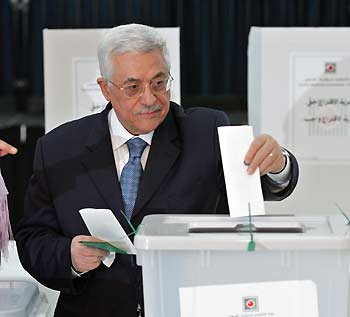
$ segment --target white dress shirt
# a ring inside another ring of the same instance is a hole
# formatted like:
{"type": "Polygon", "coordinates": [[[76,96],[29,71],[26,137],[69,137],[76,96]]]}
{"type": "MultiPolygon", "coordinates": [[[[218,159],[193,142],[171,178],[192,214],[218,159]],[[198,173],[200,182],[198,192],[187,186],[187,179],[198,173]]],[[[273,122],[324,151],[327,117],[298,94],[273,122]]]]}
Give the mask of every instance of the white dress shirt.
{"type": "MultiPolygon", "coordinates": [[[[115,163],[119,180],[124,166],[125,166],[129,159],[129,151],[126,142],[131,139],[135,136],[127,131],[117,118],[115,111],[111,109],[108,115],[108,121],[113,151],[115,163]]],[[[154,131],[152,131],[146,134],[141,134],[137,136],[143,140],[148,144],[144,150],[141,159],[141,164],[144,171],[149,153],[154,131]]]]}

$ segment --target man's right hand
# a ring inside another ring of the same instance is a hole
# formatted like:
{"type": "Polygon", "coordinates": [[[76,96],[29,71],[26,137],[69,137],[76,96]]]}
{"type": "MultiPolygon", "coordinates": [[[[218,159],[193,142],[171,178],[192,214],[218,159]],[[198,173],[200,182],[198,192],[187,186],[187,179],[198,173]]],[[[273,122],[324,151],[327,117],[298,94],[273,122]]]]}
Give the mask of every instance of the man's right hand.
{"type": "Polygon", "coordinates": [[[73,269],[78,272],[86,272],[94,269],[98,267],[106,256],[109,255],[107,251],[92,247],[86,246],[78,241],[82,241],[101,242],[103,240],[90,236],[80,235],[73,238],[71,244],[71,258],[73,269]]]}

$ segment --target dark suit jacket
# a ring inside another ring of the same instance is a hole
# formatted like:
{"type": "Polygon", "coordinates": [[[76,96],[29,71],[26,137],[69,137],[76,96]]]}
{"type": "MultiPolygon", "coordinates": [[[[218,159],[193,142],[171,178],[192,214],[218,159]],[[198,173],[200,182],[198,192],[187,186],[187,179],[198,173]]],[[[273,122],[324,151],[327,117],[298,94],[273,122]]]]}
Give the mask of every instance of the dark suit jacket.
{"type": "MultiPolygon", "coordinates": [[[[39,139],[37,144],[34,165],[34,171],[28,189],[25,205],[25,214],[16,229],[16,238],[19,255],[24,268],[42,284],[61,291],[56,310],[56,316],[93,316],[136,317],[136,305],[142,302],[142,289],[140,268],[136,267],[134,256],[118,255],[112,266],[107,268],[103,265],[79,278],[72,279],[70,249],[71,239],[77,235],[90,235],[78,211],[86,207],[111,209],[126,230],[130,231],[119,211],[123,209],[120,189],[113,154],[107,117],[111,104],[103,112],[65,124],[39,139]]],[[[133,225],[138,226],[145,215],[157,213],[215,213],[220,197],[225,197],[225,188],[218,142],[217,126],[229,125],[228,117],[222,112],[203,108],[193,108],[185,111],[181,106],[171,103],[170,111],[163,122],[155,131],[147,163],[141,183],[132,219],[133,225]]],[[[268,200],[280,200],[289,195],[295,187],[298,176],[298,166],[292,155],[292,176],[289,186],[277,194],[272,193],[275,185],[265,177],[261,178],[264,197],[268,200]]]]}

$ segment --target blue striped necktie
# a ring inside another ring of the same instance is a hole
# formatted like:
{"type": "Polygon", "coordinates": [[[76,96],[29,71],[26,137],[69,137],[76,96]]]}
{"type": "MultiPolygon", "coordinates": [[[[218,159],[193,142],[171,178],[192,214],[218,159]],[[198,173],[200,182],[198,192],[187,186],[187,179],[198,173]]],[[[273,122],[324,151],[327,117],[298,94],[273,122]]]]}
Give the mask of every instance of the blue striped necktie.
{"type": "Polygon", "coordinates": [[[124,167],[121,174],[120,181],[121,188],[125,211],[126,215],[130,219],[133,211],[138,191],[140,180],[143,172],[141,162],[141,156],[144,150],[148,143],[137,137],[129,140],[127,144],[129,151],[129,159],[127,163],[124,167]]]}

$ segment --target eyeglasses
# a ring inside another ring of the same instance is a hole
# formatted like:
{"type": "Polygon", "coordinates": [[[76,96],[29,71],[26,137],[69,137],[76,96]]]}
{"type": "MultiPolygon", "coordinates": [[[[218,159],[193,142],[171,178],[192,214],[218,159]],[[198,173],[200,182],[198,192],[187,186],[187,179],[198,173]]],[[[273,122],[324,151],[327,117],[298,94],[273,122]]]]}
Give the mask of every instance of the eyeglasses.
{"type": "Polygon", "coordinates": [[[127,98],[140,98],[144,93],[146,86],[148,85],[149,88],[153,95],[158,95],[163,94],[169,91],[171,87],[171,83],[173,80],[173,78],[169,72],[169,77],[165,78],[157,78],[146,84],[138,83],[126,84],[122,86],[121,87],[116,84],[110,80],[107,81],[117,88],[122,91],[127,98]]]}

